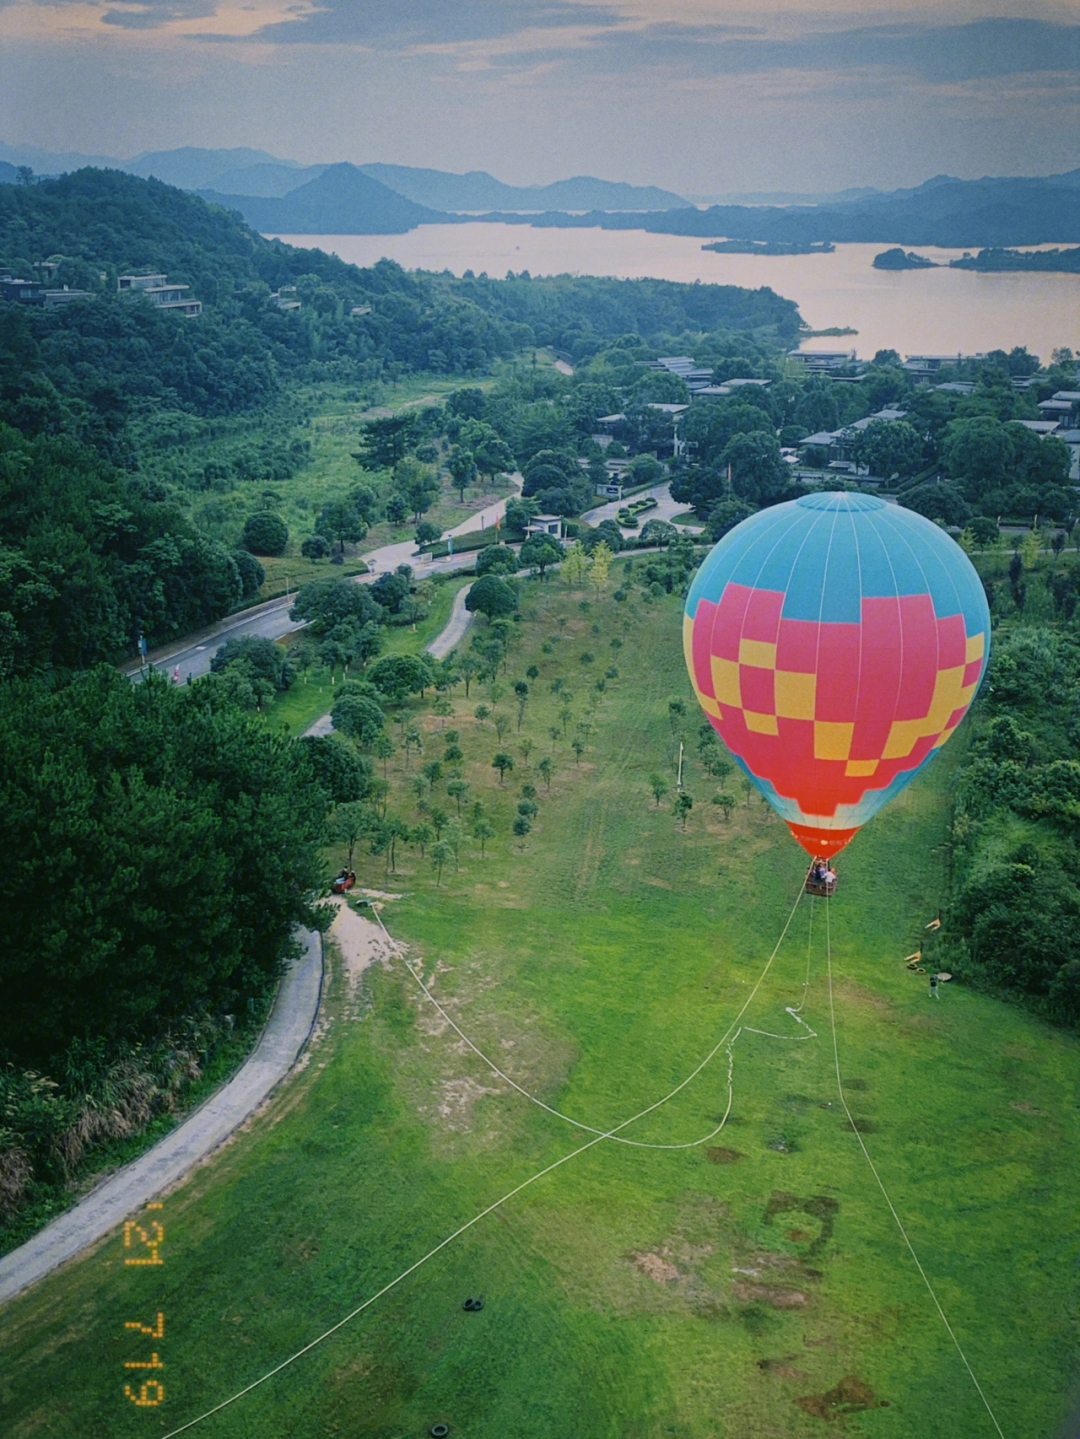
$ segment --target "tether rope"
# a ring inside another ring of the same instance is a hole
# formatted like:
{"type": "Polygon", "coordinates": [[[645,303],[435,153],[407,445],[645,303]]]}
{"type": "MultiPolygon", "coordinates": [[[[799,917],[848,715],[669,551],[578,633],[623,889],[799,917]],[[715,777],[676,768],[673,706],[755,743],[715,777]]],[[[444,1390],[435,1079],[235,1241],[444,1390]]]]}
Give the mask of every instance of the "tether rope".
{"type": "Polygon", "coordinates": [[[1003,1432],[981,1386],[949,1321],[865,1144],[848,1107],[841,1078],[834,1007],[831,956],[831,936],[829,902],[826,898],[826,965],[829,1007],[837,1091],[846,1117],[906,1246],[924,1283],[942,1322],[979,1396],[1000,1439],[1004,1439],[1003,1432]]]}
{"type": "MultiPolygon", "coordinates": [[[[803,986],[803,999],[797,1007],[785,1007],[786,1012],[808,1032],[804,1035],[782,1035],[742,1025],[729,1040],[726,1035],[688,1077],[656,1106],[666,1103],[701,1073],[723,1046],[729,1053],[728,1080],[728,1103],[719,1125],[701,1138],[676,1144],[665,1144],[633,1140],[592,1126],[558,1110],[528,1091],[498,1066],[461,1028],[433,994],[420,973],[409,963],[400,946],[387,931],[377,909],[375,917],[394,952],[398,954],[411,977],[442,1018],[491,1071],[527,1100],[551,1115],[585,1132],[608,1137],[628,1146],[658,1150],[674,1150],[698,1147],[716,1136],[726,1124],[732,1103],[733,1047],[743,1032],[796,1042],[817,1037],[815,1031],[798,1015],[805,1001],[809,981],[810,949],[808,943],[807,976],[803,986]]],[[[772,953],[735,1022],[743,1015],[758,992],[787,934],[803,893],[801,888],[772,953]]],[[[812,936],[812,909],[811,905],[811,940],[812,936]]]]}
{"type": "MultiPolygon", "coordinates": [[[[609,1130],[593,1132],[592,1138],[523,1181],[468,1220],[380,1289],[307,1344],[261,1376],[201,1414],[163,1435],[161,1439],[173,1439],[240,1400],[296,1362],[352,1321],[466,1232],[540,1179],[604,1141],[618,1138],[621,1131],[659,1109],[682,1091],[733,1038],[733,1032],[760,989],[774,961],[804,893],[804,883],[800,880],[800,890],[780,936],[751,991],[723,1036],[696,1068],[666,1095],[609,1130]]],[[[729,1097],[725,1120],[730,1109],[732,1060],[729,1049],[729,1097]]],[[[393,941],[376,911],[380,926],[392,945],[393,941]]],[[[556,1117],[567,1119],[541,1102],[536,1101],[556,1117]]],[[[507,1077],[503,1076],[526,1097],[533,1098],[507,1077]]],[[[691,1146],[657,1146],[659,1148],[683,1148],[691,1146]]],[[[462,1035],[480,1057],[485,1057],[462,1035]]]]}

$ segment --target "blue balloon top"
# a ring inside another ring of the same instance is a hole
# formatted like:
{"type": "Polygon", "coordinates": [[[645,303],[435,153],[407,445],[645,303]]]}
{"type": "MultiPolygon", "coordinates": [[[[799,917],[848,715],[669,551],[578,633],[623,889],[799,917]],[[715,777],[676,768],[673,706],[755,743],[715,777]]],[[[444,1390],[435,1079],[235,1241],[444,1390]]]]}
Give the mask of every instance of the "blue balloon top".
{"type": "Polygon", "coordinates": [[[696,575],[687,602],[687,613],[693,615],[702,596],[716,602],[728,582],[784,593],[783,619],[859,624],[862,598],[930,594],[938,619],[962,613],[968,634],[990,630],[989,611],[981,580],[965,553],[945,531],[916,512],[869,495],[844,492],[821,492],[761,510],[730,531],[715,547],[696,575]]]}

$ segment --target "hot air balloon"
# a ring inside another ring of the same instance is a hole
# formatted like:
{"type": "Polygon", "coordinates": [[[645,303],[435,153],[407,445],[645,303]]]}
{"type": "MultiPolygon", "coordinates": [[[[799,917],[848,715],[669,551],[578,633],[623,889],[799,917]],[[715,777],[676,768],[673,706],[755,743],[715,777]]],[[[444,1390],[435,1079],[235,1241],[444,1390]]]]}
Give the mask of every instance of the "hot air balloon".
{"type": "Polygon", "coordinates": [[[756,513],[725,535],[706,558],[690,589],[684,619],[685,656],[697,698],[723,741],[809,854],[826,859],[840,852],[862,825],[905,786],[945,743],[962,720],[981,682],[989,658],[990,616],[981,581],[964,552],[942,529],[912,511],[858,493],[815,493],[756,513]]]}

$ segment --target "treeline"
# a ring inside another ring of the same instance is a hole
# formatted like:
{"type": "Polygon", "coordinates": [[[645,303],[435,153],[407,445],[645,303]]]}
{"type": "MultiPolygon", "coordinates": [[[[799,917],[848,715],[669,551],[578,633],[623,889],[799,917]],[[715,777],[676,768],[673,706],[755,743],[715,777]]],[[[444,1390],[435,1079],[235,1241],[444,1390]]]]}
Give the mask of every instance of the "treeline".
{"type": "Polygon", "coordinates": [[[320,851],[330,804],[363,796],[371,767],[336,741],[292,741],[242,712],[215,677],[180,690],[157,678],[138,686],[104,666],[59,685],[38,680],[0,684],[0,829],[6,840],[0,877],[0,1223],[14,1219],[30,1204],[43,1213],[59,1202],[87,1150],[103,1140],[123,1138],[169,1107],[217,1047],[260,1015],[291,949],[294,926],[313,922],[312,902],[324,882],[320,851]]]}
{"type": "Polygon", "coordinates": [[[990,582],[988,588],[994,610],[1015,616],[997,624],[988,678],[971,720],[972,738],[957,781],[952,838],[951,896],[931,959],[935,968],[948,968],[965,981],[1017,998],[1056,1023],[1080,1026],[1080,760],[1080,636],[1076,624],[1080,594],[1080,565],[1074,556],[1039,561],[1033,553],[1013,559],[1007,584],[990,582]]]}

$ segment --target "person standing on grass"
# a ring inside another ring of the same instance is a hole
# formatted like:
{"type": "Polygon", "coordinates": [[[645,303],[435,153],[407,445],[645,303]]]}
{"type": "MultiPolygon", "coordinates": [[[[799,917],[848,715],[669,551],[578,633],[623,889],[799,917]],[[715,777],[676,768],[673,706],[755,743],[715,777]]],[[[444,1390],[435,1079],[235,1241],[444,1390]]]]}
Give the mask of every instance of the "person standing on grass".
{"type": "Polygon", "coordinates": [[[930,987],[929,994],[936,999],[940,999],[939,988],[939,982],[937,974],[930,975],[929,983],[930,987]]]}

